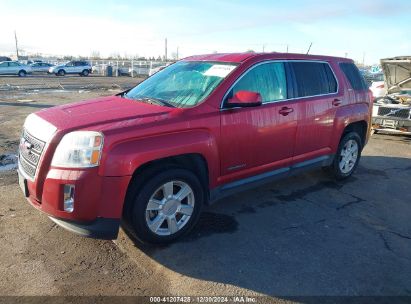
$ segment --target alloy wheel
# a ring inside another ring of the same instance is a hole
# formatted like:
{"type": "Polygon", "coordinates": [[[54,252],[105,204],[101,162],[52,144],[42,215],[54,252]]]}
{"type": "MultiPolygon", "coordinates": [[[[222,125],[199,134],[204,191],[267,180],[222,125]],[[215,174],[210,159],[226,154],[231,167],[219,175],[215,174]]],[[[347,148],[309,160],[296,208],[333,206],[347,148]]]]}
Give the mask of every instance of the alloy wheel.
{"type": "Polygon", "coordinates": [[[146,223],[150,230],[157,235],[165,236],[174,234],[181,230],[189,221],[194,210],[195,198],[192,188],[186,182],[173,180],[165,183],[156,190],[150,198],[146,207],[146,223]]]}
{"type": "Polygon", "coordinates": [[[351,139],[345,143],[345,144],[341,150],[339,161],[339,167],[342,173],[346,174],[350,172],[354,167],[356,163],[358,156],[358,151],[359,149],[358,144],[355,140],[351,139]]]}

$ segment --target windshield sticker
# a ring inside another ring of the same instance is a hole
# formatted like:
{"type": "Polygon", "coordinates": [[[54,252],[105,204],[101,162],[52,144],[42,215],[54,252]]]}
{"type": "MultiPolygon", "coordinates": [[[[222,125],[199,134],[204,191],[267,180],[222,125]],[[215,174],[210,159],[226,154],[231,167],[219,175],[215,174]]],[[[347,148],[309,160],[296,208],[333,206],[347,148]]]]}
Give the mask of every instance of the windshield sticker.
{"type": "Polygon", "coordinates": [[[227,76],[230,72],[236,68],[236,66],[230,65],[214,65],[205,72],[204,73],[205,76],[214,76],[223,78],[227,76]]]}

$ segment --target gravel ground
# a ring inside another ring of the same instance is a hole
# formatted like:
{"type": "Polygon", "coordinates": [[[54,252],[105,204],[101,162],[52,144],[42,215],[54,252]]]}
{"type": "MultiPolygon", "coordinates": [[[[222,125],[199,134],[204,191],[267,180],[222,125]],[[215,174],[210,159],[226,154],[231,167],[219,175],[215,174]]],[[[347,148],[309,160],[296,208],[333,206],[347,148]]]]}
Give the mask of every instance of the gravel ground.
{"type": "MultiPolygon", "coordinates": [[[[344,182],[335,182],[320,170],[299,175],[224,199],[206,209],[196,230],[179,242],[165,247],[142,246],[122,230],[116,242],[87,239],[68,232],[55,225],[44,215],[33,209],[25,200],[18,186],[16,172],[8,170],[0,171],[0,295],[189,295],[270,295],[276,303],[285,301],[290,296],[411,296],[411,155],[411,137],[378,134],[373,136],[365,149],[358,169],[353,177],[344,182]]],[[[100,77],[37,78],[37,82],[57,81],[77,83],[77,87],[56,92],[42,88],[28,88],[33,81],[30,77],[24,79],[5,77],[0,79],[0,87],[11,80],[19,85],[19,89],[0,91],[0,155],[14,154],[17,148],[21,127],[26,115],[42,108],[103,95],[110,95],[130,86],[139,80],[123,77],[114,79],[119,87],[112,86],[113,79],[100,77]],[[93,89],[82,89],[86,80],[95,82],[93,89]]]]}

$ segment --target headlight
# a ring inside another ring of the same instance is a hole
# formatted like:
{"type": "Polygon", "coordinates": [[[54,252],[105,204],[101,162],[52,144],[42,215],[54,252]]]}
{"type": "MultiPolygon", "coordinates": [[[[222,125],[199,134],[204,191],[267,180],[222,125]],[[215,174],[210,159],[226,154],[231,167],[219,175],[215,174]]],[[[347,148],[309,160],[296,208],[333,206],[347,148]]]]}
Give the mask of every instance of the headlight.
{"type": "Polygon", "coordinates": [[[64,136],[58,145],[52,160],[52,166],[61,167],[79,168],[94,167],[99,165],[103,143],[103,136],[101,133],[92,131],[76,131],[67,134],[64,136]]]}

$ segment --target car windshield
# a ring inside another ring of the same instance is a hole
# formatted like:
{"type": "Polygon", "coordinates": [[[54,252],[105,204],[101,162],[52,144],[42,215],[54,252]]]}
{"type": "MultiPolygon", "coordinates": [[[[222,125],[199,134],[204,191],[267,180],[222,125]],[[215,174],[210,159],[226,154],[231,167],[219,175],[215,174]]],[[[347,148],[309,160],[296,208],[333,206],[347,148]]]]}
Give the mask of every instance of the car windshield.
{"type": "Polygon", "coordinates": [[[225,77],[238,66],[232,63],[200,62],[180,61],[158,72],[125,94],[124,97],[143,101],[148,100],[153,102],[157,101],[161,104],[176,107],[191,107],[195,106],[205,99],[222,81],[225,77]]]}

